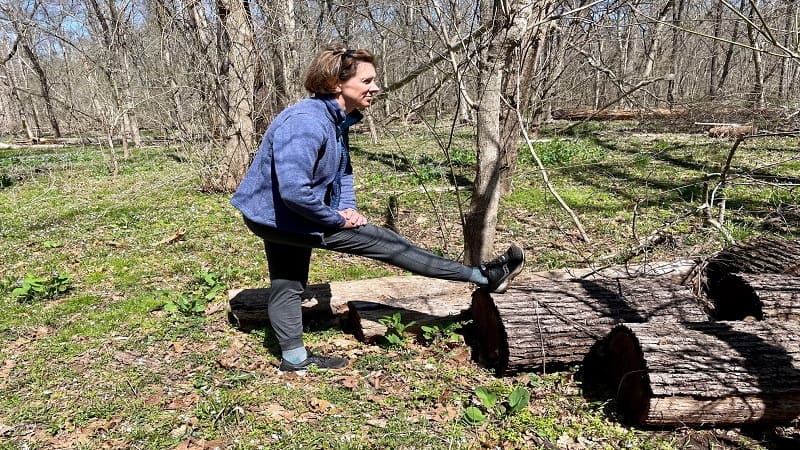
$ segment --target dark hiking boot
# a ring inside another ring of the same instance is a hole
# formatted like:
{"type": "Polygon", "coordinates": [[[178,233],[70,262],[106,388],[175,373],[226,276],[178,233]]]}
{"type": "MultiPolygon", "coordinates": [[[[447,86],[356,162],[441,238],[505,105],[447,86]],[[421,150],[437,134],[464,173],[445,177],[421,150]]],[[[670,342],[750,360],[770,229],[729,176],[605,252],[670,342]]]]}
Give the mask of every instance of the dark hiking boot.
{"type": "Polygon", "coordinates": [[[488,285],[481,287],[489,292],[504,293],[507,289],[510,281],[521,272],[525,261],[524,252],[522,248],[516,245],[512,245],[505,253],[490,261],[479,266],[479,270],[489,281],[488,285]]]}
{"type": "Polygon", "coordinates": [[[315,366],[319,369],[340,369],[345,367],[349,364],[349,360],[346,358],[318,355],[308,352],[308,357],[303,361],[297,364],[293,364],[283,359],[280,365],[279,370],[283,372],[291,372],[304,370],[308,370],[311,366],[315,366]]]}

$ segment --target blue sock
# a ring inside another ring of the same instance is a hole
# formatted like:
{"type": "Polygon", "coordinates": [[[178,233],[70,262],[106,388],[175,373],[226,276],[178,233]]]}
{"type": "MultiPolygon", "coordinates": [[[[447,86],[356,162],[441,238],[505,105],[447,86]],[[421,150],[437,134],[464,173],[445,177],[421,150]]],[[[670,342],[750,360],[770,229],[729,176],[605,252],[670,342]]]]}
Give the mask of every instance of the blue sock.
{"type": "Polygon", "coordinates": [[[308,356],[305,347],[301,346],[293,349],[287,350],[282,351],[282,358],[290,363],[294,364],[298,364],[306,360],[308,356]]]}
{"type": "Polygon", "coordinates": [[[470,281],[480,286],[485,286],[489,284],[489,280],[483,275],[478,267],[472,267],[472,274],[470,277],[470,281]]]}

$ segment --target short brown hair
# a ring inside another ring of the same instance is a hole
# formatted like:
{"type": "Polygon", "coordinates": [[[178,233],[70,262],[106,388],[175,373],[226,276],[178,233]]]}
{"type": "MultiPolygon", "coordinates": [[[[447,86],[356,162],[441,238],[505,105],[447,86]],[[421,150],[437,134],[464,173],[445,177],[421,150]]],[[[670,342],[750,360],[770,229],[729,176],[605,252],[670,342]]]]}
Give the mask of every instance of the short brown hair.
{"type": "Polygon", "coordinates": [[[369,50],[363,49],[351,50],[341,44],[331,44],[318,53],[307,69],[304,84],[305,90],[317,95],[334,93],[339,82],[348,80],[355,75],[357,66],[361,61],[375,65],[375,57],[369,50]]]}

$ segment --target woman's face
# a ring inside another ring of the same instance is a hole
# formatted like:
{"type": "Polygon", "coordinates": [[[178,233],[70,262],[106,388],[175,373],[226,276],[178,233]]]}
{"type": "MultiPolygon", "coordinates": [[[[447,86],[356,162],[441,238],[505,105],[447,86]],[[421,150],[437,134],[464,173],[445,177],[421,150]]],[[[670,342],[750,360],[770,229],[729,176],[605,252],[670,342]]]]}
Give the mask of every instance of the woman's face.
{"type": "Polygon", "coordinates": [[[361,62],[357,65],[355,75],[346,81],[339,83],[339,91],[336,97],[346,113],[350,113],[355,109],[361,109],[369,107],[374,97],[380,90],[375,81],[376,73],[374,65],[366,62],[361,62]]]}

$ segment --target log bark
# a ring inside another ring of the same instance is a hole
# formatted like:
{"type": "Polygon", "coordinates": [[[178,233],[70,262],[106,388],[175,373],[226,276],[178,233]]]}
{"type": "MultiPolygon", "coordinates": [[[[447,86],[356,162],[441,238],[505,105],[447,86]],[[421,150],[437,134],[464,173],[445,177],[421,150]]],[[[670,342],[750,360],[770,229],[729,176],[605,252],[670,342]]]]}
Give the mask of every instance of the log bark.
{"type": "Polygon", "coordinates": [[[788,424],[800,418],[800,325],[796,323],[738,322],[706,322],[690,324],[659,323],[621,324],[609,333],[607,365],[615,370],[614,385],[618,403],[627,418],[641,425],[703,425],[788,424]]]}
{"type": "MultiPolygon", "coordinates": [[[[319,316],[339,316],[348,312],[348,302],[353,301],[373,302],[378,303],[399,299],[418,297],[422,298],[459,293],[468,298],[472,287],[467,283],[433,279],[420,276],[394,276],[371,279],[333,282],[309,285],[302,296],[303,300],[302,306],[304,318],[319,316]]],[[[246,329],[262,328],[269,325],[268,308],[269,288],[246,289],[229,291],[228,315],[230,322],[239,328],[246,329]]]]}
{"type": "Polygon", "coordinates": [[[760,320],[792,320],[800,323],[800,281],[800,277],[781,274],[752,274],[740,273],[726,276],[721,281],[718,295],[714,302],[715,317],[721,320],[740,320],[750,317],[760,320]]]}
{"type": "MultiPolygon", "coordinates": [[[[724,295],[725,290],[722,281],[726,276],[735,273],[763,273],[800,275],[800,240],[791,240],[770,236],[761,236],[761,237],[734,245],[721,251],[707,260],[703,273],[705,281],[705,293],[712,302],[724,295]]],[[[711,314],[716,317],[716,313],[711,314]]]]}
{"type": "Polygon", "coordinates": [[[617,110],[607,109],[603,110],[571,109],[559,109],[552,112],[553,119],[562,120],[595,120],[599,121],[610,120],[630,120],[644,118],[663,118],[676,117],[685,115],[689,112],[684,109],[657,109],[635,110],[617,110]]]}
{"type": "Polygon", "coordinates": [[[419,333],[421,326],[429,326],[468,319],[471,302],[468,290],[462,290],[458,292],[434,295],[425,295],[405,298],[387,299],[380,302],[366,301],[348,301],[350,323],[353,327],[353,332],[356,338],[364,342],[374,342],[386,334],[387,328],[380,323],[380,319],[400,312],[403,324],[407,324],[413,321],[415,324],[406,330],[411,333],[419,333]]]}
{"type": "Polygon", "coordinates": [[[727,125],[721,126],[713,127],[708,130],[708,136],[715,138],[738,138],[753,135],[757,132],[757,127],[750,125],[727,125]]]}
{"type": "Polygon", "coordinates": [[[489,294],[480,290],[473,293],[472,312],[480,343],[480,361],[487,366],[494,368],[500,375],[525,371],[544,371],[563,368],[583,361],[600,342],[618,322],[644,322],[656,319],[663,321],[705,321],[707,317],[688,287],[676,285],[661,279],[640,278],[636,279],[517,282],[506,294],[489,294]]]}

